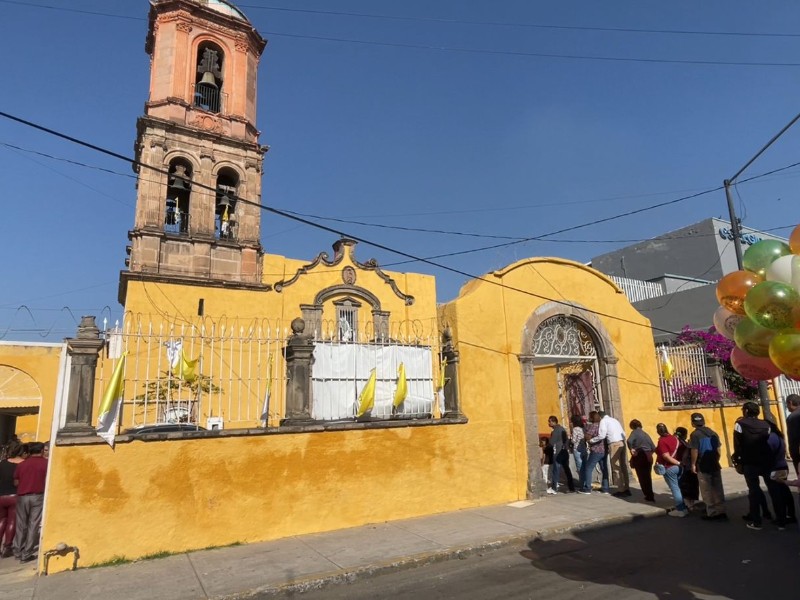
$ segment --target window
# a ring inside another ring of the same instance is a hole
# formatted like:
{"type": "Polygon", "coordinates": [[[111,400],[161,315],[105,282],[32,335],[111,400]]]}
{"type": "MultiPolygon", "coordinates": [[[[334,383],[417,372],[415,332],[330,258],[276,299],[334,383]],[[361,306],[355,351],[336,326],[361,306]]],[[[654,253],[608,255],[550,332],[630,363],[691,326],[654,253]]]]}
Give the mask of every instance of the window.
{"type": "Polygon", "coordinates": [[[203,43],[198,47],[197,67],[193,105],[209,112],[219,113],[222,109],[222,97],[221,90],[223,83],[223,73],[224,55],[219,47],[210,43],[203,43]]]}
{"type": "Polygon", "coordinates": [[[215,211],[215,234],[218,239],[236,239],[237,227],[237,219],[236,210],[238,183],[238,175],[230,169],[222,169],[217,177],[216,188],[215,211]]]}
{"type": "Polygon", "coordinates": [[[181,159],[174,159],[170,165],[166,197],[166,207],[164,225],[164,230],[169,233],[188,234],[190,230],[190,202],[192,170],[188,162],[181,159]]]}
{"type": "Polygon", "coordinates": [[[339,341],[348,342],[353,342],[358,341],[358,311],[361,304],[357,301],[351,298],[347,298],[343,300],[333,302],[336,309],[336,321],[339,341]]]}

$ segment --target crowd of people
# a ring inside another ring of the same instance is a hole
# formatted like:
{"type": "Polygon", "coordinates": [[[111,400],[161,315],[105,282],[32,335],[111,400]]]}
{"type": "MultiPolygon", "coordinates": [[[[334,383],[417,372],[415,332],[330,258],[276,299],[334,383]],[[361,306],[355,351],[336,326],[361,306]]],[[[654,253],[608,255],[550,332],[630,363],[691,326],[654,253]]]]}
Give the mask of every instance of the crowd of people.
{"type": "Polygon", "coordinates": [[[49,448],[47,444],[39,442],[22,443],[17,438],[0,447],[0,559],[14,557],[23,563],[35,560],[38,554],[45,485],[48,461],[47,456],[49,448]]]}
{"type": "MultiPolygon", "coordinates": [[[[694,412],[690,418],[692,430],[678,426],[672,433],[663,422],[656,425],[657,439],[653,440],[636,418],[629,423],[630,432],[627,436],[619,421],[599,411],[592,411],[586,420],[578,415],[571,417],[569,433],[553,415],[547,420],[551,430],[550,438],[541,440],[543,469],[548,494],[557,494],[564,473],[568,492],[591,494],[595,477],[600,481],[600,493],[610,494],[609,470],[616,488],[613,496],[630,497],[627,459],[638,480],[646,502],[654,502],[653,473],[664,478],[675,505],[667,514],[680,518],[697,511],[708,521],[728,521],[722,477],[720,435],[706,425],[704,414],[694,412]],[[573,458],[578,473],[573,477],[569,458],[573,458]]],[[[761,531],[765,519],[773,521],[778,530],[784,530],[788,524],[797,523],[796,506],[790,487],[800,487],[800,479],[790,479],[787,451],[796,475],[800,474],[800,395],[792,394],[786,398],[788,413],[786,439],[775,422],[760,418],[760,406],[752,401],[742,404],[742,415],[734,424],[732,462],[747,484],[749,509],[744,518],[747,528],[761,531]],[[767,493],[761,487],[762,480],[767,493]]]]}

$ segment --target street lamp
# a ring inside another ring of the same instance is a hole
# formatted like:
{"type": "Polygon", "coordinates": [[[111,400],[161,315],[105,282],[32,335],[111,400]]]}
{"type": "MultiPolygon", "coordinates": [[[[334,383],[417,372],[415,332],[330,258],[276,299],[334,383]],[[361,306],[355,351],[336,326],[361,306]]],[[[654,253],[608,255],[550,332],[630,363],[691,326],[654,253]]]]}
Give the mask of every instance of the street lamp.
{"type": "MultiPolygon", "coordinates": [[[[731,186],[733,186],[740,175],[754,162],[779,138],[800,119],[800,114],[798,114],[763,146],[753,157],[730,178],[723,181],[729,214],[738,269],[743,271],[743,255],[741,243],[741,229],[735,211],[731,190],[731,186]]],[[[759,381],[759,395],[761,402],[764,419],[768,419],[772,417],[771,412],[769,395],[767,386],[764,381],[759,381]]]]}

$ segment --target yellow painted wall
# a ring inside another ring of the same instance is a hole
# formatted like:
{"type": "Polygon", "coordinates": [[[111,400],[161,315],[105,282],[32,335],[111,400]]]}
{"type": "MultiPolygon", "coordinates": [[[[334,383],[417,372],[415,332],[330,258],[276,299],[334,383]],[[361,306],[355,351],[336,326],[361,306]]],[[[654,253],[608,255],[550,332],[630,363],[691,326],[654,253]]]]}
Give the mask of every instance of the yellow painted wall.
{"type": "MultiPolygon", "coordinates": [[[[113,450],[106,445],[57,446],[51,450],[51,471],[42,549],[50,549],[61,541],[81,548],[81,566],[108,561],[117,555],[133,558],[162,551],[174,552],[240,542],[253,542],[503,502],[516,497],[515,477],[506,459],[513,451],[508,422],[484,422],[475,424],[332,432],[127,443],[118,444],[113,450]]],[[[53,570],[69,568],[69,559],[54,559],[53,570]]]]}
{"type": "MultiPolygon", "coordinates": [[[[464,285],[459,298],[440,307],[441,324],[450,326],[461,355],[460,383],[463,409],[473,422],[510,419],[509,430],[514,439],[510,455],[498,459],[515,460],[517,496],[524,497],[527,483],[527,452],[522,410],[522,387],[519,354],[532,354],[532,349],[522,349],[523,329],[528,319],[543,304],[554,301],[571,302],[595,312],[610,338],[619,359],[618,366],[619,386],[624,420],[632,418],[643,406],[660,407],[661,399],[653,339],[649,321],[632,307],[625,296],[607,277],[579,263],[555,258],[534,258],[520,261],[500,270],[464,285]]],[[[540,433],[547,433],[546,420],[549,414],[560,414],[555,376],[551,368],[535,369],[534,380],[538,403],[537,418],[540,433]]]]}
{"type": "MultiPolygon", "coordinates": [[[[0,343],[0,364],[19,370],[34,380],[41,396],[41,405],[36,401],[25,405],[37,410],[37,414],[17,417],[16,431],[23,441],[48,441],[50,437],[60,362],[63,344],[20,343],[0,343]]],[[[7,401],[14,405],[13,398],[8,398],[7,401]]]]}

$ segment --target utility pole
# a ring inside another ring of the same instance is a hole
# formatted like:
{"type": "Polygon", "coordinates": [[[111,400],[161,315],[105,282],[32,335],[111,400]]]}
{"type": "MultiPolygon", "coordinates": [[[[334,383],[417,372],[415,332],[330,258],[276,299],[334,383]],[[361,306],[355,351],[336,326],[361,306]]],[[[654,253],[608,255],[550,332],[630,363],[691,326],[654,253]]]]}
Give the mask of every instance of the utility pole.
{"type": "MultiPolygon", "coordinates": [[[[775,135],[742,167],[729,179],[725,179],[723,182],[729,214],[738,269],[743,271],[743,255],[741,243],[741,230],[739,222],[735,212],[731,189],[740,175],[754,162],[779,138],[800,119],[800,112],[785,126],[775,135]]],[[[763,417],[766,419],[772,419],[769,394],[769,390],[765,381],[759,381],[758,389],[762,408],[763,417]]]]}

